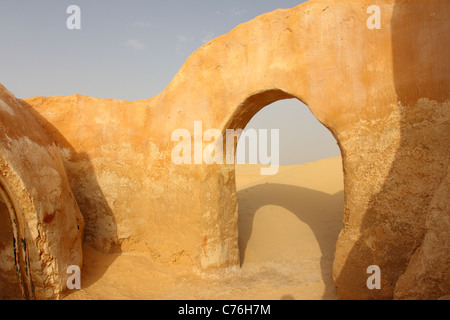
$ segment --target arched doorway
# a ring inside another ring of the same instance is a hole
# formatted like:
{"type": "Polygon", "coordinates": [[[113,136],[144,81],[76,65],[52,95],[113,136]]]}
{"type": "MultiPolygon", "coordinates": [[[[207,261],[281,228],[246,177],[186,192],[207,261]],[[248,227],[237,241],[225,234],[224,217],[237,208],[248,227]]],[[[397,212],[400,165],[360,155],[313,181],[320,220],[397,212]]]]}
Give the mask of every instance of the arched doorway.
{"type": "Polygon", "coordinates": [[[283,285],[284,294],[295,299],[318,298],[332,299],[337,297],[332,277],[332,267],[337,239],[343,225],[344,202],[342,160],[340,156],[340,151],[332,134],[315,118],[306,105],[294,98],[275,102],[265,107],[252,117],[244,129],[244,133],[265,130],[269,132],[268,144],[277,143],[270,140],[271,130],[279,130],[279,148],[273,148],[268,150],[273,159],[277,158],[271,152],[279,151],[279,170],[275,175],[267,176],[260,175],[261,159],[258,159],[258,164],[242,164],[251,162],[256,157],[250,157],[249,142],[259,146],[258,141],[250,141],[253,135],[244,134],[240,137],[236,154],[236,185],[238,197],[238,216],[239,244],[241,268],[246,273],[264,269],[268,278],[272,278],[274,284],[283,282],[283,277],[291,280],[283,285]],[[247,145],[242,146],[244,139],[247,145]]]}

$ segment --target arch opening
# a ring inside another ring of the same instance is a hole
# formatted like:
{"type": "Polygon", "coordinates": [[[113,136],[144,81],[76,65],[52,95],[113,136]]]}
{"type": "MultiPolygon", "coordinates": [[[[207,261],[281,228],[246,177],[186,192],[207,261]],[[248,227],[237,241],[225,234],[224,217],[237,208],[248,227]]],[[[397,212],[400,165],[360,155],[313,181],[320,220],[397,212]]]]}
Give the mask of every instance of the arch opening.
{"type": "MultiPolygon", "coordinates": [[[[244,131],[263,129],[269,130],[279,129],[279,157],[279,171],[274,175],[262,176],[260,169],[264,166],[258,156],[258,164],[248,164],[250,159],[249,140],[244,148],[240,145],[247,135],[241,136],[236,144],[235,178],[238,201],[238,237],[241,269],[253,272],[258,269],[273,270],[274,281],[279,281],[278,277],[288,277],[294,283],[303,285],[291,285],[286,294],[295,298],[308,298],[304,294],[317,298],[337,298],[332,276],[332,268],[338,235],[343,228],[344,205],[344,192],[342,162],[340,149],[333,135],[312,113],[307,106],[298,99],[288,94],[278,94],[283,91],[273,91],[263,99],[259,99],[263,94],[247,99],[230,122],[233,128],[245,128],[244,131]],[[304,285],[310,282],[320,283],[318,292],[309,292],[304,285]],[[273,97],[282,97],[273,101],[273,97]]],[[[268,153],[272,155],[274,148],[268,148],[268,153]]],[[[270,139],[269,133],[269,145],[277,142],[270,139]]]]}

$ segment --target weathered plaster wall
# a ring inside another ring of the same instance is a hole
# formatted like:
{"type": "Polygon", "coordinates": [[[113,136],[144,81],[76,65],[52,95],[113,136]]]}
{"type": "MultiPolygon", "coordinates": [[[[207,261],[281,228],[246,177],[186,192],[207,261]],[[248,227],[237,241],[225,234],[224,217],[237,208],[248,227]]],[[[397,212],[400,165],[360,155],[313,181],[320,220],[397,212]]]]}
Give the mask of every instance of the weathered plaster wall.
{"type": "Polygon", "coordinates": [[[13,95],[0,85],[0,182],[2,238],[5,249],[1,251],[0,270],[6,269],[9,275],[17,273],[17,277],[10,278],[9,289],[15,294],[10,298],[17,298],[18,292],[23,292],[23,296],[29,299],[40,299],[57,298],[66,285],[67,275],[66,270],[69,265],[82,265],[82,241],[84,222],[68,183],[60,153],[53,142],[27,110],[23,107],[13,95]]]}

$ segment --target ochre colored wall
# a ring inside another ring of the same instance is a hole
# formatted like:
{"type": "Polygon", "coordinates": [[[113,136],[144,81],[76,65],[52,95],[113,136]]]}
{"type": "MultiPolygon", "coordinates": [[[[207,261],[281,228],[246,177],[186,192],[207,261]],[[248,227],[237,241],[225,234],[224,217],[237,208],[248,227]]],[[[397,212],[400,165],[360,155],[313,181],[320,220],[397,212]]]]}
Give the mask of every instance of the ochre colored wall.
{"type": "Polygon", "coordinates": [[[68,276],[66,272],[68,266],[73,265],[83,266],[82,245],[84,222],[74,197],[69,186],[61,156],[56,146],[40,125],[12,94],[0,85],[0,201],[2,226],[0,230],[2,234],[1,238],[4,246],[0,253],[0,271],[6,269],[11,276],[9,287],[14,294],[11,298],[16,298],[19,293],[28,299],[42,299],[59,298],[61,292],[65,289],[68,276]]]}

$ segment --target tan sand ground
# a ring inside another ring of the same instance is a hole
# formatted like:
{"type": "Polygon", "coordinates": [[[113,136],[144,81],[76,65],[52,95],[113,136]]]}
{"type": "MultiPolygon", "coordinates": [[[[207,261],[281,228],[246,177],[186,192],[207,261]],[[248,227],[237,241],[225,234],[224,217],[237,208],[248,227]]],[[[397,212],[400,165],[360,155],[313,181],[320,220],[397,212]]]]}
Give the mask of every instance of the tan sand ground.
{"type": "Polygon", "coordinates": [[[340,156],[302,165],[281,167],[278,174],[273,176],[261,176],[259,173],[260,165],[237,165],[236,171],[239,200],[239,233],[242,265],[240,270],[230,272],[229,276],[203,278],[184,272],[176,267],[166,267],[152,263],[150,257],[143,254],[104,255],[89,247],[84,245],[84,268],[82,274],[82,290],[70,292],[66,299],[324,299],[337,299],[332,279],[332,265],[336,241],[342,226],[344,204],[342,164],[340,156]]]}

